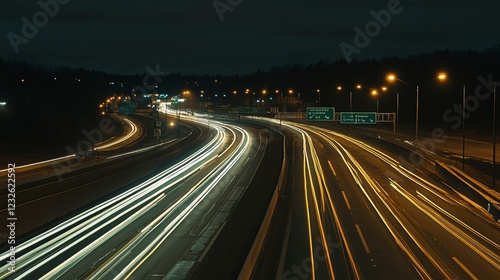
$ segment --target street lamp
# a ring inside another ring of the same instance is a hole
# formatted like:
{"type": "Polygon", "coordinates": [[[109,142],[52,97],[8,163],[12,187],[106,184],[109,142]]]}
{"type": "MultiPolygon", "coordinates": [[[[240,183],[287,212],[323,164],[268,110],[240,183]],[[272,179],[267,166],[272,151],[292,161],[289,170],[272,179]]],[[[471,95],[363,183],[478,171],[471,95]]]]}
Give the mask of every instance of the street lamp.
{"type": "Polygon", "coordinates": [[[321,106],[321,94],[320,89],[317,89],[316,91],[318,94],[318,106],[321,106]]]}
{"type": "Polygon", "coordinates": [[[374,89],[374,90],[371,91],[371,94],[374,96],[376,96],[376,112],[378,115],[379,109],[379,104],[378,91],[374,89]]]}
{"type": "MultiPolygon", "coordinates": [[[[293,97],[294,92],[291,88],[288,92],[293,97]]],[[[288,107],[289,102],[289,98],[290,99],[288,96],[287,101],[287,107],[288,107]]],[[[292,107],[293,105],[293,99],[292,101],[292,107]]],[[[287,108],[287,110],[289,109],[287,108]]]]}
{"type": "MultiPolygon", "coordinates": [[[[415,139],[417,142],[418,138],[418,129],[419,123],[418,125],[419,119],[419,87],[417,84],[416,89],[416,104],[415,131],[415,139]]],[[[397,77],[397,76],[393,74],[389,74],[386,78],[389,82],[393,82],[398,81],[406,85],[411,87],[411,85],[410,85],[397,77]]]]}
{"type": "MultiPolygon", "coordinates": [[[[349,104],[350,112],[352,112],[352,90],[349,90],[349,104]]],[[[359,84],[354,87],[358,90],[359,90],[363,87],[359,84]]],[[[342,91],[343,90],[342,86],[338,86],[337,89],[338,91],[342,91]]]]}
{"type": "MultiPolygon", "coordinates": [[[[466,104],[465,106],[466,98],[466,87],[464,83],[463,87],[462,96],[462,170],[464,170],[465,164],[465,110],[466,104]]],[[[450,78],[448,78],[448,77],[446,73],[439,73],[437,77],[439,81],[444,81],[450,78]]],[[[453,81],[453,79],[449,79],[451,80],[453,81]]]]}

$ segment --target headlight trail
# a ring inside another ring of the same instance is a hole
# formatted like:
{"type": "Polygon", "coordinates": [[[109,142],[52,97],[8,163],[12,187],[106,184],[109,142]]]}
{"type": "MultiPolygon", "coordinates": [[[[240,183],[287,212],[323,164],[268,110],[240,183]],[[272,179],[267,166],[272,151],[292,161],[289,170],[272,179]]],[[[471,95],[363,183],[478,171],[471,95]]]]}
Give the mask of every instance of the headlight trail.
{"type": "Polygon", "coordinates": [[[129,129],[130,129],[129,133],[123,136],[113,140],[108,143],[105,143],[96,147],[95,150],[104,150],[109,148],[120,144],[135,136],[135,135],[139,130],[136,124],[126,118],[122,119],[129,125],[129,129]]]}
{"type": "MultiPolygon", "coordinates": [[[[426,278],[432,277],[400,233],[395,229],[393,224],[388,220],[379,205],[380,202],[384,207],[411,238],[420,250],[440,273],[445,278],[452,279],[456,276],[444,261],[430,245],[421,237],[412,224],[398,208],[385,191],[364,169],[358,161],[337,141],[332,137],[339,137],[354,144],[373,155],[389,166],[404,178],[408,179],[417,186],[427,191],[452,206],[459,205],[449,198],[449,194],[439,187],[399,165],[398,161],[377,149],[365,143],[342,134],[325,129],[298,124],[284,124],[295,129],[302,129],[315,134],[330,144],[339,154],[350,172],[352,177],[374,209],[401,249],[406,254],[421,277],[426,278]],[[367,191],[367,187],[372,188],[378,203],[373,199],[373,195],[367,191]]],[[[494,267],[500,268],[499,245],[456,217],[449,213],[418,191],[416,196],[411,194],[406,190],[398,185],[393,179],[388,178],[396,191],[403,197],[429,218],[435,222],[451,235],[468,247],[479,256],[494,267]],[[477,239],[483,240],[496,250],[491,250],[480,243],[477,239]]],[[[326,187],[327,198],[331,197],[326,187]]]]}
{"type": "MultiPolygon", "coordinates": [[[[122,273],[129,274],[139,267],[171,233],[198,205],[233,167],[239,161],[250,145],[250,138],[248,132],[236,126],[211,121],[211,129],[216,131],[215,135],[205,146],[149,179],[126,191],[83,212],[24,242],[16,247],[17,253],[15,279],[29,278],[31,274],[59,258],[66,252],[77,250],[72,256],[53,267],[42,278],[49,279],[61,277],[95,249],[149,211],[163,199],[168,196],[168,190],[179,184],[200,170],[201,167],[224,155],[220,164],[195,185],[174,200],[173,204],[139,232],[131,241],[127,243],[125,248],[131,248],[163,224],[168,222],[161,234],[157,236],[140,257],[134,259],[122,273]],[[236,131],[241,135],[242,139],[236,146],[236,131]],[[226,143],[228,138],[227,131],[231,133],[232,141],[226,143]],[[90,239],[94,234],[99,234],[98,239],[90,239]],[[227,154],[231,148],[231,153],[227,154]]],[[[122,252],[128,250],[120,250],[112,255],[116,259],[106,261],[93,275],[107,274],[106,269],[112,268],[114,263],[123,257],[122,252]]],[[[9,251],[0,255],[0,261],[5,262],[9,256],[9,251]]],[[[0,278],[11,276],[4,265],[4,272],[0,274],[0,278]]]]}
{"type": "MultiPolygon", "coordinates": [[[[291,125],[285,124],[288,127],[298,132],[302,135],[303,149],[303,168],[306,214],[307,218],[309,239],[309,246],[311,262],[311,266],[315,268],[312,239],[312,229],[311,216],[310,205],[313,205],[313,211],[321,239],[321,245],[325,255],[326,269],[330,279],[335,279],[335,273],[330,251],[327,240],[327,231],[324,218],[327,208],[335,224],[340,240],[342,240],[344,251],[347,255],[346,259],[349,261],[349,266],[352,270],[356,279],[362,278],[359,266],[356,260],[346,233],[333,202],[316,149],[310,135],[303,129],[291,125]],[[326,201],[328,201],[328,207],[326,207],[326,201]],[[319,192],[319,196],[316,190],[316,188],[319,192]]],[[[315,271],[313,268],[311,278],[316,279],[315,271]]],[[[349,274],[349,267],[346,272],[349,274]]]]}
{"type": "MultiPolygon", "coordinates": [[[[114,139],[108,143],[104,143],[96,147],[96,150],[102,150],[119,144],[129,139],[138,133],[139,129],[136,124],[126,118],[122,118],[128,125],[131,131],[127,135],[114,139]]],[[[16,166],[16,170],[19,170],[29,168],[29,167],[45,165],[52,163],[52,164],[61,161],[65,161],[74,158],[76,154],[71,154],[65,156],[33,163],[28,164],[24,165],[16,166]]],[[[7,171],[7,169],[0,170],[0,174],[7,171]]]]}

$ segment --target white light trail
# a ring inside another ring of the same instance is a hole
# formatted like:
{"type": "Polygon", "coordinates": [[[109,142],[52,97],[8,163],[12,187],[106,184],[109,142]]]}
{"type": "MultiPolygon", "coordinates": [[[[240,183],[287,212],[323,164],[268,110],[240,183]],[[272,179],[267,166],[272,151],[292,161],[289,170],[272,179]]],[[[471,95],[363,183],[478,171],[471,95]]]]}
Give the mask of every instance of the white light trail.
{"type": "MultiPolygon", "coordinates": [[[[93,207],[30,239],[16,247],[16,251],[19,256],[16,261],[16,279],[26,278],[36,271],[45,266],[54,264],[58,258],[71,251],[72,256],[57,264],[41,278],[48,279],[61,277],[97,248],[155,207],[159,201],[169,196],[168,190],[183,182],[198,171],[209,162],[213,162],[217,159],[222,160],[219,164],[194,186],[188,189],[178,197],[172,197],[174,203],[140,231],[127,246],[124,250],[112,254],[112,258],[99,267],[94,276],[103,275],[128,256],[122,253],[142,241],[162,224],[168,223],[160,233],[140,256],[133,260],[122,273],[133,273],[162,243],[170,234],[197,206],[217,185],[221,180],[239,161],[250,145],[250,137],[246,131],[238,127],[213,121],[210,128],[217,132],[212,139],[203,147],[177,163],[149,179],[112,198],[93,207]],[[237,131],[242,138],[236,146],[237,131]],[[89,239],[96,234],[100,234],[97,239],[89,239]],[[227,136],[227,131],[231,132],[231,137],[227,136]]],[[[9,251],[0,255],[0,261],[5,262],[9,256],[9,251]]],[[[3,272],[0,278],[9,276],[6,266],[2,266],[3,272]]],[[[203,123],[199,120],[193,119],[192,121],[203,123]]]]}

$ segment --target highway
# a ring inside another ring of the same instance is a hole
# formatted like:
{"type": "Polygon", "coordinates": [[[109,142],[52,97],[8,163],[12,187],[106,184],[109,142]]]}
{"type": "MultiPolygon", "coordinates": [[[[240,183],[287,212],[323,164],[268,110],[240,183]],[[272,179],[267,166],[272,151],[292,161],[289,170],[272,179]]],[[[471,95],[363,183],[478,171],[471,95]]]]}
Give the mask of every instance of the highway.
{"type": "MultiPolygon", "coordinates": [[[[77,165],[81,165],[86,153],[77,149],[78,144],[72,147],[68,145],[66,149],[68,151],[68,155],[33,163],[16,166],[17,178],[19,181],[26,182],[38,180],[52,176],[58,173],[65,173],[64,168],[72,170],[78,168],[77,165]],[[72,164],[71,168],[67,167],[72,164]]],[[[113,113],[110,117],[123,124],[123,134],[117,137],[112,137],[102,141],[96,141],[103,137],[103,132],[97,129],[92,129],[87,136],[91,138],[80,141],[79,143],[95,143],[94,147],[95,151],[107,151],[116,150],[131,145],[136,142],[144,136],[144,128],[137,123],[132,121],[125,117],[113,113]]],[[[0,179],[6,178],[7,168],[0,171],[0,179]]],[[[105,119],[105,127],[115,125],[105,119]]]]}
{"type": "Polygon", "coordinates": [[[268,240],[265,251],[281,250],[280,262],[262,256],[261,263],[267,263],[267,268],[258,270],[253,279],[259,279],[265,275],[275,275],[282,279],[497,279],[500,275],[500,245],[499,225],[493,221],[489,215],[471,206],[467,201],[431,175],[416,169],[409,169],[398,164],[399,152],[380,148],[377,143],[367,143],[330,130],[303,124],[284,122],[282,126],[292,140],[292,175],[287,186],[293,191],[284,192],[284,199],[290,196],[290,205],[284,232],[273,240],[268,240]]]}
{"type": "MultiPolygon", "coordinates": [[[[165,276],[173,266],[172,275],[178,275],[181,269],[187,274],[190,269],[186,264],[176,265],[179,259],[188,251],[194,241],[199,246],[208,247],[211,240],[224,225],[224,215],[229,215],[231,207],[235,204],[244,191],[248,182],[240,182],[240,178],[251,162],[259,159],[255,157],[259,150],[265,149],[266,141],[257,141],[261,136],[252,136],[245,130],[237,126],[210,121],[210,130],[213,135],[208,142],[188,156],[153,176],[102,202],[32,237],[16,246],[16,273],[7,273],[6,266],[2,267],[0,278],[13,279],[37,278],[48,279],[58,278],[63,279],[84,278],[91,279],[124,278],[135,277],[139,278],[165,276]]],[[[205,126],[208,122],[190,118],[190,122],[197,122],[199,126],[205,126]]],[[[7,252],[0,257],[4,264],[8,256],[7,252]]]]}
{"type": "MultiPolygon", "coordinates": [[[[430,173],[400,162],[400,158],[409,158],[405,151],[384,144],[377,138],[360,140],[333,130],[302,123],[250,119],[235,123],[186,116],[181,117],[192,127],[192,132],[175,142],[162,144],[151,151],[134,150],[112,156],[107,165],[69,177],[64,182],[70,189],[47,193],[51,187],[45,186],[41,198],[39,190],[27,189],[18,210],[31,225],[28,215],[48,204],[67,214],[27,234],[16,247],[16,272],[9,273],[5,264],[1,269],[0,279],[236,279],[261,222],[281,168],[280,154],[273,130],[285,135],[287,167],[285,186],[280,192],[277,209],[252,276],[256,279],[493,279],[500,278],[500,226],[483,210],[477,208],[430,173]],[[70,201],[110,184],[120,186],[102,195],[96,195],[76,209],[62,211],[65,201],[70,201]],[[96,179],[82,185],[81,181],[91,177],[96,179]]],[[[7,250],[0,257],[4,265],[10,254],[7,250]]]]}

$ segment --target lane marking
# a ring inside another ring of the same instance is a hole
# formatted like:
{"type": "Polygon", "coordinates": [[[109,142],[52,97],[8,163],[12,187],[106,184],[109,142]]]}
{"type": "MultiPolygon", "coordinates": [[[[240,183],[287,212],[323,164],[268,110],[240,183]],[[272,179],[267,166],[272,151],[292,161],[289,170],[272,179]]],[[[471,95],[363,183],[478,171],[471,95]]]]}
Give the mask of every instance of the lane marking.
{"type": "Polygon", "coordinates": [[[370,253],[370,251],[366,241],[358,224],[355,224],[355,226],[357,230],[358,234],[360,237],[363,245],[366,252],[366,253],[370,253]]]}
{"type": "Polygon", "coordinates": [[[468,274],[472,279],[477,280],[479,279],[464,265],[464,264],[460,262],[461,261],[457,259],[459,258],[453,257],[451,258],[468,274]]]}
{"type": "Polygon", "coordinates": [[[351,207],[349,202],[344,191],[342,191],[342,194],[347,206],[350,211],[351,209],[351,207]]]}
{"type": "Polygon", "coordinates": [[[335,177],[336,176],[337,178],[337,175],[335,169],[334,169],[330,160],[328,160],[328,163],[335,177]]]}

